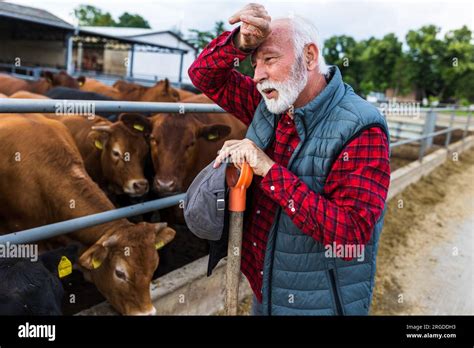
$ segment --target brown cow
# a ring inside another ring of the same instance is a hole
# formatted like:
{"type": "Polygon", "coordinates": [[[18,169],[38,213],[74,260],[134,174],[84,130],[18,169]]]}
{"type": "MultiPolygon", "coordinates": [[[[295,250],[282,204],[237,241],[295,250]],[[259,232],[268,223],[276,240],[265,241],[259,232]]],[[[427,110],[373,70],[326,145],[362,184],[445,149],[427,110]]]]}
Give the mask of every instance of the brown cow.
{"type": "MultiPolygon", "coordinates": [[[[12,232],[110,210],[114,208],[111,202],[86,173],[80,154],[66,127],[62,124],[39,115],[26,117],[20,114],[4,114],[0,123],[0,138],[2,150],[0,154],[0,167],[2,171],[0,178],[0,230],[12,232]]],[[[151,224],[147,223],[133,224],[123,218],[112,222],[74,232],[69,236],[85,245],[87,249],[81,256],[79,262],[86,278],[92,281],[113,307],[123,314],[132,315],[156,313],[150,297],[150,284],[153,274],[159,263],[159,259],[156,248],[168,243],[175,237],[175,231],[167,227],[165,223],[151,224]]]]}
{"type": "Polygon", "coordinates": [[[23,90],[33,92],[33,93],[44,94],[50,89],[54,87],[60,86],[79,89],[78,82],[64,71],[57,73],[53,73],[49,71],[44,71],[41,78],[35,81],[31,81],[25,80],[4,74],[0,74],[0,93],[10,95],[18,91],[23,90]]]}
{"type": "Polygon", "coordinates": [[[58,118],[70,131],[78,147],[84,161],[88,174],[107,192],[113,194],[126,194],[132,197],[141,196],[148,192],[149,186],[144,174],[145,159],[149,152],[149,147],[147,139],[151,131],[151,123],[149,119],[139,114],[121,114],[118,121],[114,123],[96,115],[92,120],[82,116],[64,116],[58,118]]]}
{"type": "MultiPolygon", "coordinates": [[[[229,114],[199,113],[167,114],[162,113],[152,117],[153,128],[150,140],[152,157],[155,174],[152,188],[160,195],[167,195],[185,191],[198,173],[217,156],[218,151],[226,140],[233,139],[241,139],[245,136],[246,126],[236,118],[229,114]]],[[[205,96],[198,95],[186,101],[204,103],[208,101],[205,96]]]]}
{"type": "Polygon", "coordinates": [[[27,91],[22,90],[16,92],[11,95],[10,94],[10,98],[19,99],[51,99],[43,95],[27,91]]]}
{"type": "Polygon", "coordinates": [[[118,100],[120,99],[120,91],[112,86],[109,86],[97,80],[83,76],[79,76],[77,80],[81,90],[91,92],[98,93],[105,96],[118,100]]]}
{"type": "Polygon", "coordinates": [[[147,87],[134,83],[132,83],[121,80],[116,81],[113,86],[120,91],[120,100],[135,101],[162,102],[175,102],[181,100],[178,91],[171,86],[168,79],[166,79],[156,83],[153,87],[147,87]]]}
{"type": "Polygon", "coordinates": [[[177,88],[176,89],[179,95],[180,99],[180,101],[183,101],[187,99],[195,96],[197,94],[183,89],[177,88]]]}

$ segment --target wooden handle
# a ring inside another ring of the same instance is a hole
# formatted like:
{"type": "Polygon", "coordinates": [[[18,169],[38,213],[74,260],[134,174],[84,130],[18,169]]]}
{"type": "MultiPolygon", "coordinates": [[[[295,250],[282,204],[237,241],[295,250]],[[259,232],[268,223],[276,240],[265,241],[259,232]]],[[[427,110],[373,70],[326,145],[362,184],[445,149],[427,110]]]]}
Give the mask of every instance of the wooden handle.
{"type": "Polygon", "coordinates": [[[253,173],[252,169],[248,163],[244,162],[240,174],[234,166],[227,167],[226,174],[226,182],[230,189],[229,198],[229,208],[230,214],[229,235],[226,274],[225,310],[227,315],[237,315],[239,285],[240,277],[243,219],[246,203],[246,190],[250,185],[253,177],[253,173]]]}

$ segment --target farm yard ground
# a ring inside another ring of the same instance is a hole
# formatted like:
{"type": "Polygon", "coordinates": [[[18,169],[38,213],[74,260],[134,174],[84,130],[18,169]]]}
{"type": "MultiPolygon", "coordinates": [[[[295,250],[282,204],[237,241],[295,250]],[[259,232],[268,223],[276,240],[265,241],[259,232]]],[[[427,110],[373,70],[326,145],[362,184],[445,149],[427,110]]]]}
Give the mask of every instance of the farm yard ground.
{"type": "Polygon", "coordinates": [[[474,288],[472,269],[474,217],[474,148],[462,154],[459,161],[448,160],[440,167],[417,183],[410,186],[390,201],[381,238],[377,268],[376,284],[371,314],[474,314],[473,292],[474,288]],[[402,199],[405,207],[399,210],[398,204],[402,199]],[[403,295],[403,302],[399,304],[400,295],[403,295]]]}
{"type": "MultiPolygon", "coordinates": [[[[407,188],[389,202],[378,253],[376,283],[370,315],[397,315],[474,314],[473,292],[474,288],[473,276],[474,186],[474,147],[462,154],[458,162],[449,160],[441,166],[415,184],[407,188]],[[398,209],[398,203],[401,198],[404,202],[404,209],[398,209]],[[399,295],[403,295],[403,302],[399,303],[399,295]]],[[[246,297],[239,307],[239,315],[249,315],[251,308],[251,297],[246,297]]]]}

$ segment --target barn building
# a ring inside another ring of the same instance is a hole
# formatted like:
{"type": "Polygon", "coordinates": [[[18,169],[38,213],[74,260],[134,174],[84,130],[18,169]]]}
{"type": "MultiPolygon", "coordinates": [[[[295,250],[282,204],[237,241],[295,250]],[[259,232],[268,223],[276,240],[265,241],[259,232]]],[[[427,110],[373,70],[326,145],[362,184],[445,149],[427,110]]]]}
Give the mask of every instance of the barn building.
{"type": "Polygon", "coordinates": [[[36,8],[4,2],[0,2],[0,71],[12,73],[27,78],[37,78],[43,70],[67,70],[69,74],[76,76],[81,74],[93,76],[106,82],[124,78],[146,84],[166,77],[178,84],[190,81],[186,71],[196,55],[196,49],[185,41],[166,32],[142,33],[122,33],[118,32],[112,33],[106,28],[76,27],[47,11],[36,8]]]}

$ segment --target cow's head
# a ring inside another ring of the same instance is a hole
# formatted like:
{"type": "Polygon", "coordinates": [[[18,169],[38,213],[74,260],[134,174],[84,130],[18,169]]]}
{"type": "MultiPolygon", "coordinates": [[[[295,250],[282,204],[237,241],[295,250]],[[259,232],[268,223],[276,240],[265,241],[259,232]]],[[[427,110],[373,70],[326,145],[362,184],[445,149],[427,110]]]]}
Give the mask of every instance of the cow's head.
{"type": "Polygon", "coordinates": [[[94,283],[111,305],[120,313],[126,315],[153,315],[156,311],[151,301],[150,286],[153,274],[159,263],[159,258],[157,250],[174,239],[176,232],[164,223],[151,224],[147,223],[142,223],[135,225],[131,224],[126,228],[105,235],[83,253],[79,259],[79,264],[83,270],[86,278],[94,283]]]}
{"type": "Polygon", "coordinates": [[[175,102],[181,100],[178,91],[171,86],[168,79],[166,79],[156,83],[153,87],[148,88],[141,100],[144,101],[167,102],[175,102]]]}
{"type": "Polygon", "coordinates": [[[138,114],[121,114],[118,121],[114,123],[106,122],[93,126],[88,136],[89,143],[100,156],[101,167],[104,179],[107,183],[112,191],[118,194],[126,194],[133,197],[141,196],[148,192],[149,186],[148,182],[144,175],[144,171],[145,159],[149,152],[148,137],[151,131],[151,123],[149,119],[142,115],[138,114]]]}
{"type": "Polygon", "coordinates": [[[79,89],[79,84],[77,80],[68,74],[64,71],[60,71],[59,73],[53,73],[50,71],[44,71],[42,75],[48,82],[51,86],[51,88],[56,87],[66,87],[70,88],[79,89]]]}
{"type": "Polygon", "coordinates": [[[219,123],[205,124],[191,114],[158,114],[152,118],[153,127],[150,139],[151,154],[155,173],[153,184],[154,191],[163,196],[186,191],[196,174],[217,155],[217,151],[221,148],[224,140],[230,134],[231,129],[228,125],[219,123]]]}

